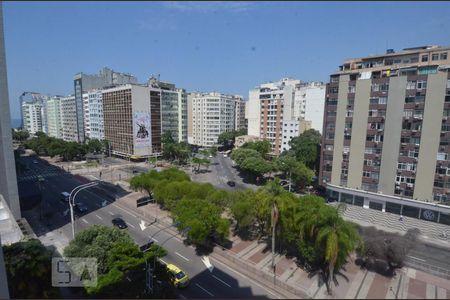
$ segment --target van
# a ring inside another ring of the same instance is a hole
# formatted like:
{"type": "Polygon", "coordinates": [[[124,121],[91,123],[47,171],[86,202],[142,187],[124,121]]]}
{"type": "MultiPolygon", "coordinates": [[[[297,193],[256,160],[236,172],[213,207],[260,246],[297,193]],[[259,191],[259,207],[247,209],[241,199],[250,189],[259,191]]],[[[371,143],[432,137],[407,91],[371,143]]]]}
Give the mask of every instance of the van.
{"type": "Polygon", "coordinates": [[[60,195],[60,200],[66,202],[68,202],[70,197],[70,194],[66,192],[62,192],[60,195]]]}

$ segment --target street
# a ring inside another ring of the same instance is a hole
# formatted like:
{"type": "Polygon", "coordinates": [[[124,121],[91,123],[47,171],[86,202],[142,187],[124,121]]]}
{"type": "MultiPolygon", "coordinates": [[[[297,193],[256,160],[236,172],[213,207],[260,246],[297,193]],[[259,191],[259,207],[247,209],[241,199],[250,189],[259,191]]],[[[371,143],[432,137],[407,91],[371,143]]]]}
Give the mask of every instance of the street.
{"type": "MultiPolygon", "coordinates": [[[[187,288],[179,290],[180,297],[193,298],[282,298],[275,294],[250,278],[209,257],[210,262],[214,267],[211,273],[207,268],[201,257],[197,255],[193,247],[184,245],[182,240],[165,230],[159,230],[165,227],[157,222],[141,231],[140,225],[141,220],[135,212],[116,203],[107,202],[107,206],[102,206],[108,199],[87,189],[80,192],[74,202],[83,202],[88,209],[88,213],[78,216],[75,222],[75,228],[76,232],[95,224],[100,224],[112,226],[111,220],[116,217],[122,217],[129,226],[126,230],[137,244],[141,245],[149,241],[153,235],[153,241],[167,249],[168,255],[161,260],[166,263],[173,263],[185,271],[191,277],[191,283],[187,288]]],[[[56,176],[49,176],[55,171],[53,166],[45,164],[42,160],[38,159],[38,163],[30,163],[31,158],[23,157],[24,161],[29,164],[30,172],[41,175],[47,179],[43,184],[43,207],[46,212],[51,211],[50,217],[39,220],[39,214],[28,212],[24,213],[38,237],[49,231],[57,230],[71,240],[71,233],[70,216],[67,202],[63,202],[59,198],[60,193],[64,191],[69,192],[76,186],[80,184],[71,174],[61,172],[56,176]]],[[[20,181],[19,185],[24,185],[28,188],[38,188],[33,184],[34,180],[30,178],[20,181]]]]}

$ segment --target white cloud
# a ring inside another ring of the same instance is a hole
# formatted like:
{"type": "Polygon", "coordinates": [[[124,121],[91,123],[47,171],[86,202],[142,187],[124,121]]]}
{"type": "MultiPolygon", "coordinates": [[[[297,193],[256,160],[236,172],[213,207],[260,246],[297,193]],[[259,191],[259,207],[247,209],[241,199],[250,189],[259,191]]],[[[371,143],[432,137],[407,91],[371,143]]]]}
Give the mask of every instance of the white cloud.
{"type": "Polygon", "coordinates": [[[182,12],[205,13],[209,13],[219,11],[224,11],[236,13],[243,12],[248,10],[252,7],[253,3],[249,2],[237,2],[217,1],[211,2],[179,1],[171,1],[169,2],[165,2],[164,5],[165,7],[170,9],[175,10],[182,12]]]}

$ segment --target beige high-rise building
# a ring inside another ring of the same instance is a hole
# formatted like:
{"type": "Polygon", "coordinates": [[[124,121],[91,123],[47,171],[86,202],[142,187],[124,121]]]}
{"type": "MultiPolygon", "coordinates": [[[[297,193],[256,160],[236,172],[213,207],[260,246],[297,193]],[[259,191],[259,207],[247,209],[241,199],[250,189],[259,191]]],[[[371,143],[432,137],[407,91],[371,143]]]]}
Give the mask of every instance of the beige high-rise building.
{"type": "Polygon", "coordinates": [[[320,177],[319,181],[327,187],[329,199],[369,208],[450,225],[450,66],[449,47],[425,46],[405,49],[399,52],[389,50],[384,54],[345,61],[338,72],[331,74],[327,90],[324,119],[320,177]]]}
{"type": "Polygon", "coordinates": [[[106,140],[110,142],[112,154],[126,158],[141,158],[148,157],[159,154],[161,150],[161,89],[140,85],[127,84],[116,87],[102,90],[102,94],[104,126],[104,136],[106,140]]]}
{"type": "Polygon", "coordinates": [[[61,115],[62,131],[62,138],[66,141],[72,141],[77,142],[78,140],[77,124],[76,107],[75,96],[71,95],[72,96],[61,97],[60,100],[61,115]]]}

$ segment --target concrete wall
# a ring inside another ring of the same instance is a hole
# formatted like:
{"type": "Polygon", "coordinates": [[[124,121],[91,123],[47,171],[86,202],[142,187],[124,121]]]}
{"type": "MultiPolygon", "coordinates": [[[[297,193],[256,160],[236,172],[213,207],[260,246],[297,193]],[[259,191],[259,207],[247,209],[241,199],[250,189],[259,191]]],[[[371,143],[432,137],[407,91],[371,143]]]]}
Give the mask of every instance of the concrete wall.
{"type": "Polygon", "coordinates": [[[335,129],[334,144],[333,157],[331,179],[331,184],[340,185],[341,170],[344,136],[345,121],[346,113],[347,101],[348,89],[349,75],[341,75],[339,80],[337,109],[336,116],[335,129]]]}
{"type": "Polygon", "coordinates": [[[413,198],[419,200],[433,200],[432,195],[435,173],[437,152],[439,148],[441,127],[447,80],[447,72],[441,72],[436,74],[429,74],[427,82],[427,89],[425,101],[425,105],[421,135],[421,140],[417,168],[417,172],[414,191],[413,198]]]}
{"type": "Polygon", "coordinates": [[[305,115],[305,119],[311,121],[311,127],[318,131],[322,134],[323,122],[325,101],[326,85],[321,86],[305,87],[306,96],[305,115]]]}
{"type": "Polygon", "coordinates": [[[10,112],[7,75],[3,22],[3,13],[2,2],[0,2],[0,108],[0,194],[3,194],[13,215],[17,219],[21,219],[20,205],[19,201],[15,166],[12,143],[12,137],[10,119],[11,121],[10,112]]]}
{"type": "Polygon", "coordinates": [[[351,138],[347,186],[351,188],[361,188],[365,148],[367,129],[368,115],[371,87],[371,79],[356,80],[356,88],[354,105],[351,138]]]}
{"type": "Polygon", "coordinates": [[[395,187],[395,182],[400,144],[402,123],[405,98],[405,93],[407,78],[405,75],[400,77],[390,77],[385,124],[383,145],[380,170],[378,190],[384,194],[394,195],[395,187]]]}

